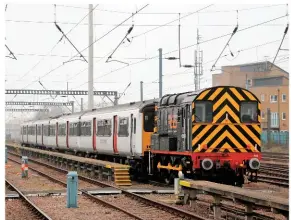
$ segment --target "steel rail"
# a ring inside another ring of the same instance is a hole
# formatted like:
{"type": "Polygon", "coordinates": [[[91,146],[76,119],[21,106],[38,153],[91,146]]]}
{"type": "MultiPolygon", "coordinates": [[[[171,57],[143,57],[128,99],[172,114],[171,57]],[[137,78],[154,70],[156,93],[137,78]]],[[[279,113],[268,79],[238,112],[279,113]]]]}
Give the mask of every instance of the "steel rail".
{"type": "MultiPolygon", "coordinates": [[[[176,214],[181,211],[181,210],[171,206],[155,201],[149,199],[131,192],[126,191],[122,189],[100,181],[87,177],[81,175],[77,175],[80,180],[88,181],[87,182],[98,185],[102,187],[111,187],[119,190],[125,195],[130,197],[134,199],[137,199],[143,202],[152,206],[159,207],[162,209],[165,209],[165,207],[173,211],[174,212],[171,213],[176,214]]],[[[67,173],[69,171],[68,170],[53,166],[49,164],[44,163],[35,159],[30,158],[30,162],[31,161],[35,163],[63,173],[67,173]]],[[[238,209],[236,206],[235,208],[229,207],[223,204],[222,205],[222,209],[227,212],[234,213],[235,213],[234,210],[242,215],[246,213],[243,209],[238,209]]],[[[185,211],[182,212],[187,212],[179,216],[193,219],[193,213],[185,211]],[[185,214],[189,214],[192,216],[185,216],[185,214]]],[[[264,219],[270,219],[269,217],[258,213],[254,213],[255,216],[259,216],[263,218],[264,219]]],[[[151,181],[149,182],[154,184],[152,185],[161,185],[157,182],[151,181]]],[[[16,156],[20,156],[19,154],[15,154],[15,153],[10,152],[8,153],[16,156]]],[[[194,215],[200,219],[204,219],[203,217],[194,215]]],[[[224,199],[231,200],[233,199],[226,198],[224,199]]],[[[202,202],[204,202],[203,199],[202,202]]]]}
{"type": "MultiPolygon", "coordinates": [[[[100,199],[99,198],[92,195],[88,193],[84,190],[80,189],[77,190],[79,191],[93,201],[97,201],[105,205],[123,212],[132,217],[141,220],[146,220],[135,215],[134,214],[127,211],[117,206],[112,205],[112,204],[100,199]]],[[[36,172],[42,176],[43,176],[64,186],[65,187],[67,187],[67,183],[53,177],[45,173],[34,168],[30,167],[29,169],[34,170],[32,171],[36,172]]],[[[8,157],[8,160],[10,160],[16,163],[21,164],[21,163],[15,160],[8,157]]],[[[31,161],[31,158],[30,159],[31,161]]]]}
{"type": "Polygon", "coordinates": [[[38,207],[23,194],[20,190],[9,181],[5,178],[5,182],[16,191],[25,203],[31,208],[32,208],[32,210],[40,219],[47,220],[52,220],[49,216],[38,207]]]}
{"type": "MultiPolygon", "coordinates": [[[[192,219],[202,220],[206,219],[202,217],[190,212],[182,210],[150,199],[146,198],[143,197],[134,193],[128,192],[120,188],[92,179],[82,176],[78,176],[78,178],[89,181],[96,184],[101,185],[104,187],[111,187],[119,190],[125,195],[141,202],[160,209],[169,211],[171,214],[182,217],[192,219]]],[[[84,190],[79,189],[80,192],[88,197],[92,200],[100,202],[104,204],[105,205],[123,212],[132,217],[141,220],[147,220],[145,219],[140,217],[122,208],[98,198],[90,194],[84,190]]],[[[40,171],[34,168],[30,167],[30,169],[40,174],[41,175],[46,177],[63,185],[63,186],[67,186],[67,184],[66,183],[40,171]]],[[[50,165],[46,167],[49,167],[55,170],[59,170],[59,168],[50,165]]],[[[12,161],[20,164],[21,163],[17,161],[8,157],[8,159],[12,161]]],[[[39,164],[44,165],[44,164],[38,161],[37,161],[39,164]]],[[[30,158],[30,161],[36,161],[34,160],[30,158]]],[[[65,171],[64,170],[63,168],[61,172],[65,171]]]]}

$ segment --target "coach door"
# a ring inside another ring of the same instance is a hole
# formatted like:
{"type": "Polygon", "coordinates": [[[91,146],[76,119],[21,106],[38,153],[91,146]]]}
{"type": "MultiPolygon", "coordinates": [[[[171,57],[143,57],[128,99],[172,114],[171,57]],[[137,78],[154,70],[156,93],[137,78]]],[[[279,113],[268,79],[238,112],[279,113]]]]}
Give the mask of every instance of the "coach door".
{"type": "Polygon", "coordinates": [[[42,142],[41,140],[42,146],[45,144],[43,144],[44,130],[44,125],[42,123],[41,128],[41,134],[42,142]]]}
{"type": "Polygon", "coordinates": [[[187,150],[186,151],[191,149],[191,145],[192,141],[191,142],[192,136],[192,113],[191,106],[189,105],[185,105],[181,110],[180,114],[182,126],[182,143],[183,149],[187,150]]]}
{"type": "Polygon", "coordinates": [[[117,146],[117,131],[118,119],[116,114],[113,118],[113,149],[114,153],[118,153],[117,146]]]}
{"type": "Polygon", "coordinates": [[[56,122],[56,131],[55,129],[56,135],[56,145],[58,148],[58,128],[59,130],[58,126],[58,122],[56,122]]]}
{"type": "Polygon", "coordinates": [[[28,124],[26,127],[27,130],[26,135],[26,143],[28,143],[28,132],[29,134],[28,129],[28,124]]]}
{"type": "Polygon", "coordinates": [[[69,121],[67,121],[66,124],[66,145],[68,149],[69,147],[69,121]]]}
{"type": "Polygon", "coordinates": [[[35,143],[38,144],[37,140],[38,132],[37,134],[38,129],[37,131],[38,128],[36,123],[35,129],[36,141],[35,143]]]}
{"type": "Polygon", "coordinates": [[[96,134],[97,136],[96,131],[96,118],[93,118],[93,125],[92,140],[93,150],[96,151],[96,134]]]}
{"type": "Polygon", "coordinates": [[[132,116],[134,115],[132,114],[131,113],[130,122],[130,149],[131,155],[134,155],[135,151],[136,139],[136,118],[132,116]]]}

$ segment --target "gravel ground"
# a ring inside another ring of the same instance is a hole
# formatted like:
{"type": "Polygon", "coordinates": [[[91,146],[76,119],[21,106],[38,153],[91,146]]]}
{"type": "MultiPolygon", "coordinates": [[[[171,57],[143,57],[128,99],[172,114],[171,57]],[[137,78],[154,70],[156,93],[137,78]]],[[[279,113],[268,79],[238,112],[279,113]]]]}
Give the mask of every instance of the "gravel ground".
{"type": "MultiPolygon", "coordinates": [[[[180,205],[172,203],[176,200],[176,195],[170,194],[146,194],[148,195],[143,195],[144,197],[155,200],[156,201],[167,204],[182,210],[187,211],[193,212],[196,214],[206,218],[209,218],[210,210],[210,204],[208,204],[200,202],[196,202],[194,203],[195,205],[191,207],[190,205],[180,205]]],[[[202,196],[200,195],[198,195],[198,198],[202,196]]],[[[211,200],[211,196],[207,196],[210,198],[211,200]]]]}
{"type": "Polygon", "coordinates": [[[132,182],[132,186],[122,186],[119,188],[126,189],[132,189],[130,188],[137,189],[148,189],[152,190],[165,189],[174,189],[172,185],[172,187],[169,187],[155,186],[153,185],[144,183],[132,182]]]}
{"type": "Polygon", "coordinates": [[[36,173],[30,170],[28,170],[28,178],[21,178],[21,165],[18,164],[11,161],[8,161],[8,165],[11,165],[5,169],[6,173],[6,177],[8,181],[9,181],[18,188],[23,191],[47,190],[56,190],[65,189],[64,187],[56,183],[54,183],[50,180],[44,177],[40,176],[36,173]]]}
{"type": "Polygon", "coordinates": [[[265,160],[261,161],[261,164],[264,165],[268,164],[277,165],[283,165],[287,166],[290,164],[287,162],[279,162],[275,160],[265,160]]]}
{"type": "Polygon", "coordinates": [[[169,220],[167,219],[175,220],[182,219],[177,216],[167,212],[151,206],[146,205],[128,197],[123,195],[112,195],[108,196],[97,196],[100,198],[104,200],[122,208],[141,217],[149,220],[154,219],[152,220],[158,219],[169,220]]]}
{"type": "MultiPolygon", "coordinates": [[[[40,165],[31,161],[29,161],[29,167],[34,168],[49,175],[62,181],[65,182],[67,181],[67,174],[63,173],[59,171],[57,171],[53,169],[43,166],[40,165]]],[[[99,188],[101,187],[90,183],[88,183],[84,181],[79,179],[79,181],[78,179],[79,189],[94,189],[99,188]]],[[[18,157],[9,155],[9,157],[16,160],[16,159],[20,159],[18,157]]]]}
{"type": "MultiPolygon", "coordinates": [[[[60,180],[66,182],[66,174],[63,173],[47,167],[42,166],[31,161],[29,161],[29,167],[31,167],[46,173],[54,177],[56,177],[60,180]]],[[[132,182],[132,186],[120,186],[120,188],[125,189],[149,189],[153,190],[164,189],[173,189],[173,187],[167,187],[154,186],[150,184],[143,184],[136,182],[132,182]]],[[[87,182],[79,179],[78,181],[79,185],[79,189],[95,189],[100,188],[100,186],[93,184],[87,182]]],[[[114,182],[115,181],[109,181],[103,180],[102,182],[106,183],[112,186],[116,186],[114,182]]],[[[11,155],[9,157],[15,160],[19,160],[19,157],[11,155]]],[[[39,160],[37,161],[44,162],[38,159],[34,158],[32,158],[35,160],[39,160]]],[[[84,173],[79,174],[85,176],[84,173]]]]}
{"type": "Polygon", "coordinates": [[[281,187],[271,184],[260,182],[256,182],[258,183],[250,182],[252,183],[244,184],[243,188],[256,191],[260,191],[263,193],[267,193],[271,195],[280,197],[285,198],[289,198],[289,189],[287,188],[281,187]]]}
{"type": "MultiPolygon", "coordinates": [[[[176,197],[175,195],[163,195],[152,194],[148,195],[144,195],[144,197],[158,201],[186,211],[194,212],[195,213],[206,218],[212,218],[211,216],[213,212],[212,211],[210,207],[210,203],[214,202],[212,196],[208,195],[197,195],[198,200],[194,201],[192,205],[193,206],[187,205],[179,205],[171,203],[171,202],[175,201],[176,197]]],[[[254,211],[260,214],[266,215],[270,217],[272,217],[279,220],[283,220],[287,219],[283,216],[279,214],[275,214],[259,209],[254,209],[254,211]]],[[[244,205],[234,203],[230,201],[222,201],[222,204],[227,205],[231,207],[235,207],[239,209],[244,209],[244,205]]],[[[227,212],[222,211],[222,214],[225,214],[227,212]]]]}
{"type": "Polygon", "coordinates": [[[11,220],[30,219],[37,219],[37,216],[31,211],[30,211],[26,205],[22,200],[18,199],[10,199],[5,201],[5,219],[7,220],[11,220]]]}
{"type": "Polygon", "coordinates": [[[66,197],[32,197],[31,200],[39,207],[45,212],[53,219],[60,220],[65,220],[69,219],[80,220],[88,219],[93,220],[132,220],[133,218],[121,212],[111,208],[108,208],[99,204],[94,203],[90,200],[82,196],[78,196],[78,208],[66,208],[66,197]]]}

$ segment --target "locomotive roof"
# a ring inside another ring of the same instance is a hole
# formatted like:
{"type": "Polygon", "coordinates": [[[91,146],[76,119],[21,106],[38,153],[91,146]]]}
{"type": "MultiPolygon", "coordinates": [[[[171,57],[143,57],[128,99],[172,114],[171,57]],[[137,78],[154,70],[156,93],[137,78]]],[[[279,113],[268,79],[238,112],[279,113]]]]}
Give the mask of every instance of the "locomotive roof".
{"type": "MultiPolygon", "coordinates": [[[[199,90],[183,93],[167,94],[163,96],[160,100],[160,106],[178,105],[181,104],[192,103],[196,96],[203,92],[203,91],[214,88],[225,87],[238,88],[240,87],[232,86],[215,86],[217,87],[212,87],[204,88],[199,90]]],[[[259,101],[256,96],[251,91],[247,90],[249,92],[256,98],[258,102],[260,102],[259,101]]],[[[246,90],[245,88],[241,88],[241,89],[246,90]]]]}

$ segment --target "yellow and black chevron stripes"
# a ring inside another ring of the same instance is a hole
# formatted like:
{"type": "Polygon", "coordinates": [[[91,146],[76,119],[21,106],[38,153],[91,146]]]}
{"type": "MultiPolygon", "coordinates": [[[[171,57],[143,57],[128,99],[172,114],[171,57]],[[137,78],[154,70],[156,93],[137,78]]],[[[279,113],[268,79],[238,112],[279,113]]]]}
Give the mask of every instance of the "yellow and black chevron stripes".
{"type": "Polygon", "coordinates": [[[253,125],[246,125],[251,132],[250,134],[243,130],[240,125],[229,125],[221,124],[219,125],[195,125],[194,127],[195,131],[192,135],[192,144],[194,152],[256,152],[260,151],[260,142],[254,137],[258,134],[256,132],[252,132],[250,128],[253,125]],[[226,144],[228,147],[223,148],[226,144]],[[199,134],[200,130],[201,132],[200,136],[199,134]],[[257,150],[255,149],[257,145],[257,150]],[[222,151],[221,149],[225,149],[222,151]]]}
{"type": "Polygon", "coordinates": [[[258,99],[250,92],[242,88],[225,86],[211,88],[204,91],[197,96],[192,105],[193,112],[192,115],[192,146],[194,152],[259,152],[261,143],[260,141],[261,131],[260,120],[260,109],[261,107],[258,99]],[[211,101],[213,105],[213,118],[212,123],[195,123],[195,101],[211,101]],[[242,124],[240,118],[240,105],[242,101],[256,102],[258,105],[257,113],[258,117],[258,122],[256,123],[242,124]]]}

